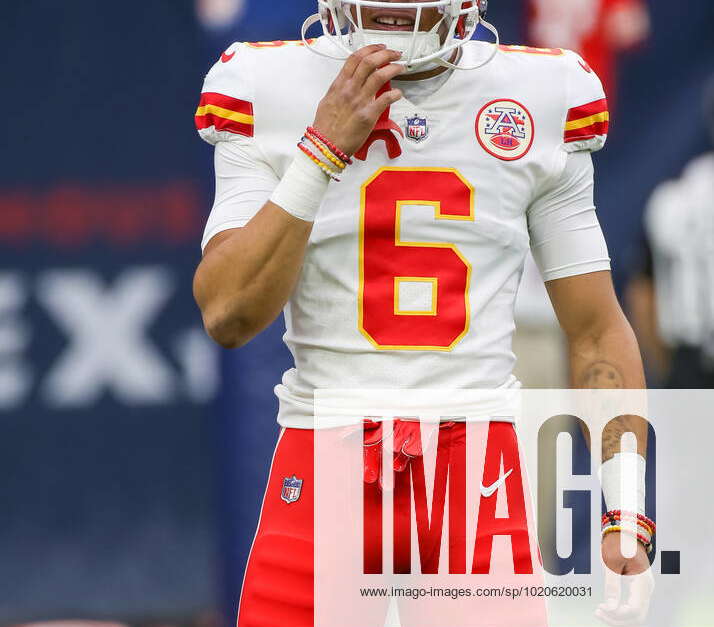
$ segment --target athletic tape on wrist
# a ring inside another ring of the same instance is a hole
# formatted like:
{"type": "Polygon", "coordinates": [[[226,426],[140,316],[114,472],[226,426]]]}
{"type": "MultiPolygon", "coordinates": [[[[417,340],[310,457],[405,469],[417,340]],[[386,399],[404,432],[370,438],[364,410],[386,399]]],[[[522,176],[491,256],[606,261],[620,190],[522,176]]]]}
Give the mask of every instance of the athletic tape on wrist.
{"type": "Polygon", "coordinates": [[[299,219],[313,223],[328,187],[330,178],[300,150],[296,150],[296,154],[291,164],[270,197],[270,201],[279,206],[288,213],[299,219]]]}
{"type": "Polygon", "coordinates": [[[613,510],[634,511],[641,514],[645,514],[645,479],[646,461],[641,455],[632,452],[618,453],[602,464],[599,474],[607,510],[613,510]]]}

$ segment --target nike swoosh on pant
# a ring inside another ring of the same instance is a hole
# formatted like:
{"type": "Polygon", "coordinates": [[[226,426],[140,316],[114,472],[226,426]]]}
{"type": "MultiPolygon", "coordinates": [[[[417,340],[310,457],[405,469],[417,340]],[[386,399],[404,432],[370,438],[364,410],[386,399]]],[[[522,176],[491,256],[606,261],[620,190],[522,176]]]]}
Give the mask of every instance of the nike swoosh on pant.
{"type": "Polygon", "coordinates": [[[482,482],[480,489],[481,493],[483,497],[487,498],[491,496],[504,484],[507,479],[512,473],[514,469],[511,469],[490,486],[485,487],[482,482]]]}

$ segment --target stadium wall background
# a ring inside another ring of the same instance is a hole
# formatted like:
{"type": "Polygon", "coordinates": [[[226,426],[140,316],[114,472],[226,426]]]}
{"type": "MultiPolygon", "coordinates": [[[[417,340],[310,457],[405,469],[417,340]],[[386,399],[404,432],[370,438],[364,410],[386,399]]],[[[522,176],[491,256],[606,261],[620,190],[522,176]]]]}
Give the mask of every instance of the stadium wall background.
{"type": "MultiPolygon", "coordinates": [[[[290,359],[280,340],[280,322],[242,351],[218,354],[203,337],[190,289],[191,273],[199,257],[198,242],[212,192],[210,149],[195,137],[191,120],[203,74],[231,40],[295,39],[298,25],[314,4],[309,0],[248,0],[241,17],[219,29],[200,30],[192,0],[159,0],[123,2],[28,0],[3,4],[0,23],[3,88],[0,145],[0,491],[0,624],[71,616],[135,621],[196,616],[220,603],[230,624],[277,431],[272,387],[290,359]]],[[[599,212],[611,247],[617,284],[621,287],[636,263],[642,207],[652,189],[708,146],[699,110],[701,85],[714,69],[714,5],[708,0],[689,0],[686,12],[668,0],[651,0],[655,34],[649,44],[624,62],[609,148],[597,156],[599,212]]],[[[523,7],[518,0],[493,0],[491,14],[506,43],[521,42],[523,7]]]]}

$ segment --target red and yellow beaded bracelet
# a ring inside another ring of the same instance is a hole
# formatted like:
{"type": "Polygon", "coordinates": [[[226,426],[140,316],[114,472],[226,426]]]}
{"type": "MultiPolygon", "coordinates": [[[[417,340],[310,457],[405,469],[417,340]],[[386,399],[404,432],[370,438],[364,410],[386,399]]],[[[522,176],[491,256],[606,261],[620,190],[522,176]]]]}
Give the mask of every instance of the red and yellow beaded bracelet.
{"type": "Polygon", "coordinates": [[[604,528],[602,533],[604,538],[608,534],[614,532],[628,533],[634,535],[638,541],[642,544],[649,554],[652,550],[652,544],[651,540],[642,534],[634,532],[630,529],[616,525],[614,526],[609,526],[604,528]]]}
{"type": "Polygon", "coordinates": [[[297,144],[299,149],[319,167],[331,178],[336,181],[340,180],[336,175],[334,171],[320,159],[316,156],[306,147],[302,141],[297,144]]]}
{"type": "Polygon", "coordinates": [[[622,516],[629,517],[643,523],[648,526],[653,534],[656,532],[656,524],[649,518],[643,514],[619,510],[611,510],[602,515],[602,524],[612,523],[614,521],[620,520],[622,516]]]}
{"type": "Polygon", "coordinates": [[[346,164],[351,166],[352,162],[350,157],[327,138],[319,131],[310,125],[307,129],[307,136],[313,136],[325,145],[335,156],[346,164]]]}
{"type": "Polygon", "coordinates": [[[623,521],[628,521],[636,523],[636,525],[644,529],[649,535],[654,535],[655,531],[653,527],[643,520],[629,514],[625,513],[621,515],[617,514],[607,519],[603,519],[603,526],[608,524],[613,525],[621,523],[623,521]]]}
{"type": "Polygon", "coordinates": [[[336,156],[322,143],[317,139],[310,134],[306,134],[305,137],[308,140],[333,164],[339,168],[340,170],[344,170],[346,168],[347,164],[336,156]]]}
{"type": "Polygon", "coordinates": [[[628,533],[635,536],[637,540],[643,545],[648,553],[652,551],[653,547],[653,539],[655,534],[656,526],[652,520],[643,514],[618,510],[612,510],[604,514],[601,520],[602,524],[602,533],[603,537],[612,532],[621,532],[628,533]],[[620,524],[628,522],[635,523],[634,528],[620,524]]]}

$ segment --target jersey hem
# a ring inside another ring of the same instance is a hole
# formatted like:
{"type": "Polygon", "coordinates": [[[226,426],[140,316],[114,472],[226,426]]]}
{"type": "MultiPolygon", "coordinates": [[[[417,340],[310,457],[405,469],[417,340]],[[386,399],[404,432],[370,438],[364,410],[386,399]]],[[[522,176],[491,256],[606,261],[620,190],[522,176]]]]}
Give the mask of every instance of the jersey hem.
{"type": "Polygon", "coordinates": [[[220,225],[217,225],[205,234],[201,244],[201,250],[203,251],[213,237],[224,231],[236,228],[242,228],[249,222],[251,218],[247,218],[245,219],[237,219],[221,223],[220,225]]]}
{"type": "Polygon", "coordinates": [[[498,388],[462,389],[365,389],[361,388],[339,389],[319,389],[314,392],[315,402],[295,398],[282,383],[275,388],[276,394],[280,400],[278,423],[284,428],[314,429],[318,430],[358,425],[366,418],[379,422],[397,417],[422,417],[425,421],[443,417],[456,422],[515,422],[520,414],[520,382],[511,374],[505,384],[498,388]]]}
{"type": "Polygon", "coordinates": [[[602,271],[611,271],[611,265],[609,258],[607,261],[603,260],[598,262],[578,263],[556,269],[543,275],[543,281],[546,282],[563,278],[602,271]]]}

